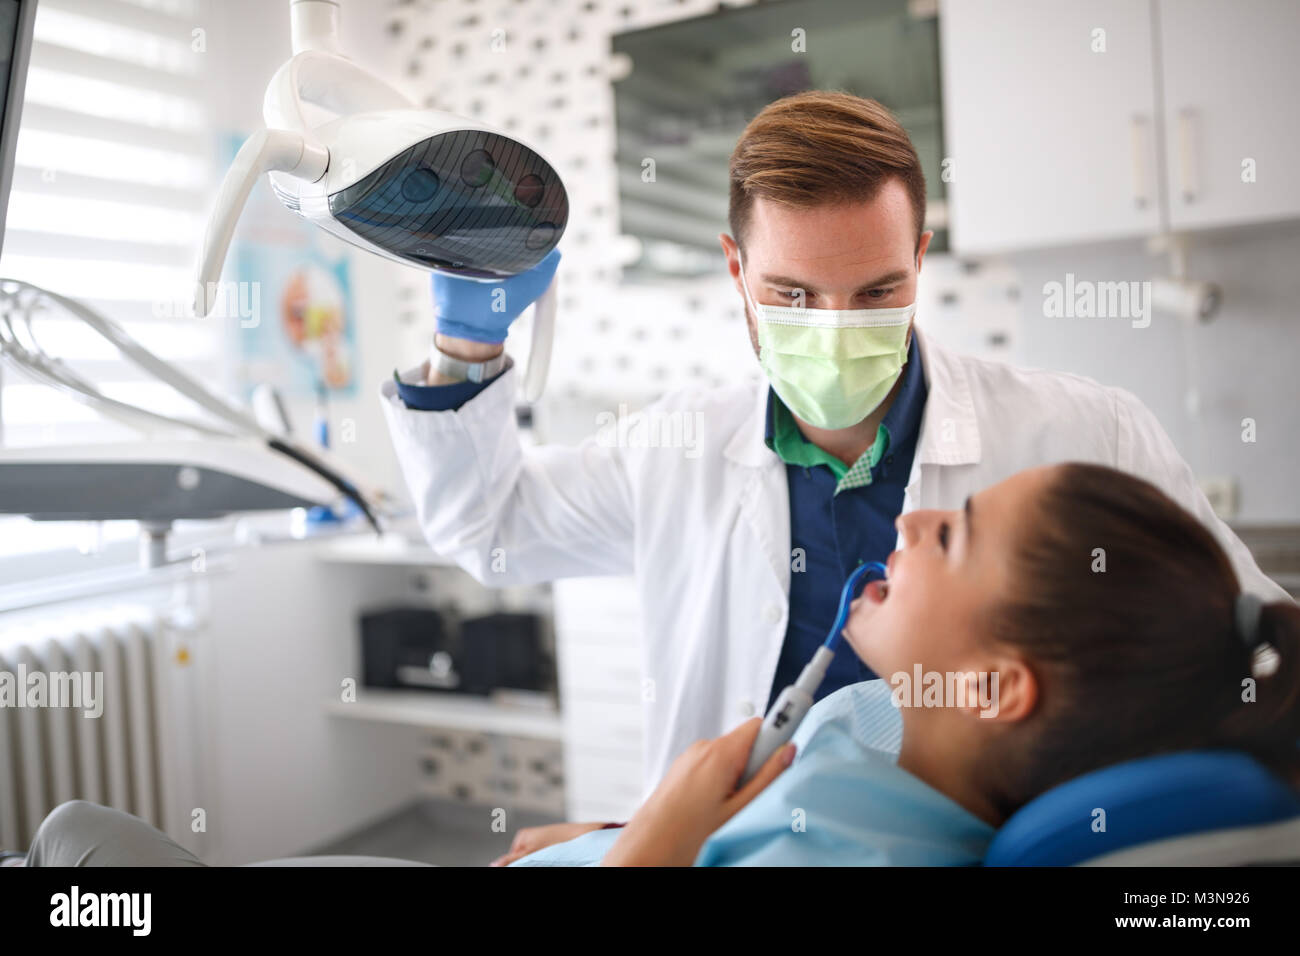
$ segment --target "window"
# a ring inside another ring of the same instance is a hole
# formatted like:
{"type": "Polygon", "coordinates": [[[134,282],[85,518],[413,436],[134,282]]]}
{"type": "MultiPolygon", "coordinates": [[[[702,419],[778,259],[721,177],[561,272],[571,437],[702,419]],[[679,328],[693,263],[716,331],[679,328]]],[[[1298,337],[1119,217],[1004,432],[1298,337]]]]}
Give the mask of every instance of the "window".
{"type": "MultiPolygon", "coordinates": [[[[177,304],[188,300],[195,254],[206,220],[208,199],[215,177],[202,55],[192,48],[198,0],[42,0],[37,12],[0,267],[0,275],[21,279],[82,301],[111,317],[153,352],[209,381],[220,378],[223,340],[220,326],[177,315],[177,304]]],[[[9,366],[0,365],[0,443],[7,447],[135,439],[139,434],[42,384],[30,382],[9,366]]],[[[94,332],[75,320],[37,319],[34,327],[45,350],[66,360],[110,395],[167,414],[191,415],[189,403],[146,376],[94,332]]],[[[0,516],[0,555],[73,546],[86,539],[87,528],[0,516]]],[[[113,522],[99,530],[109,539],[134,534],[131,522],[113,522]]]]}
{"type": "MultiPolygon", "coordinates": [[[[222,346],[218,327],[176,317],[176,303],[187,301],[196,246],[206,221],[206,200],[213,175],[199,56],[190,49],[194,2],[43,0],[38,9],[0,267],[0,272],[84,301],[120,323],[149,349],[206,377],[215,375],[222,346]]],[[[5,446],[108,440],[135,436],[127,427],[105,421],[87,407],[5,369],[0,396],[0,423],[5,446]]],[[[37,320],[43,347],[73,364],[109,394],[165,413],[189,411],[185,401],[150,381],[91,330],[74,321],[37,320]]]]}

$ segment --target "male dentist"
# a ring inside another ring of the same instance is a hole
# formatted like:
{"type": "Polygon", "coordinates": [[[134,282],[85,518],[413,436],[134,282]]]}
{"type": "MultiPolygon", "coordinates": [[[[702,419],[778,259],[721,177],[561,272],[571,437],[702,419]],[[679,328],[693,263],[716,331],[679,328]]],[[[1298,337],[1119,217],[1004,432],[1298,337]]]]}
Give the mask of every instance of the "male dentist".
{"type": "MultiPolygon", "coordinates": [[[[746,315],[750,345],[767,377],[763,386],[697,387],[668,395],[652,406],[660,415],[697,414],[703,429],[691,458],[678,449],[605,447],[592,438],[577,447],[521,447],[514,418],[517,372],[501,348],[510,322],[550,284],[558,252],[530,272],[505,281],[507,311],[491,312],[486,294],[457,279],[434,277],[438,322],[433,359],[382,386],[382,403],[424,533],[434,550],[452,558],[486,586],[502,586],[589,575],[636,575],[644,609],[644,675],[653,691],[646,703],[645,785],[653,786],[681,750],[761,712],[810,657],[834,618],[840,585],[859,562],[885,559],[896,545],[895,519],[914,508],[959,508],[966,497],[1024,468],[1069,459],[1107,464],[1149,479],[1202,519],[1226,546],[1246,589],[1272,600],[1286,595],[1257,568],[1247,549],[1212,512],[1191,471],[1151,413],[1130,393],[1073,375],[1023,370],[950,353],[912,325],[919,271],[932,233],[924,232],[925,184],[915,149],[894,116],[876,102],[839,92],[812,91],[774,101],[749,123],[730,158],[730,234],[719,238],[746,315]]],[[[851,655],[841,654],[821,688],[821,695],[873,675],[851,655]]]]}

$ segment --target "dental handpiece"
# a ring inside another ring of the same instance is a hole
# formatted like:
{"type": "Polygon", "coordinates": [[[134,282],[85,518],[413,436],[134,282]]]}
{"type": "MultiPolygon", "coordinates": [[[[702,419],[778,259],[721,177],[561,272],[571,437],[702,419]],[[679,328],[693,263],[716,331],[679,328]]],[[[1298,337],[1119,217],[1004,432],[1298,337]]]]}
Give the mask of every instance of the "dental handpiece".
{"type": "Polygon", "coordinates": [[[873,573],[883,578],[886,574],[886,566],[878,562],[867,562],[856,568],[850,575],[842,589],[837,616],[824,643],[815,653],[794,683],[784,688],[765,717],[752,749],[749,760],[738,784],[738,788],[748,783],[774,753],[789,741],[813,704],[816,691],[822,682],[838,647],[856,587],[865,575],[873,573]]]}

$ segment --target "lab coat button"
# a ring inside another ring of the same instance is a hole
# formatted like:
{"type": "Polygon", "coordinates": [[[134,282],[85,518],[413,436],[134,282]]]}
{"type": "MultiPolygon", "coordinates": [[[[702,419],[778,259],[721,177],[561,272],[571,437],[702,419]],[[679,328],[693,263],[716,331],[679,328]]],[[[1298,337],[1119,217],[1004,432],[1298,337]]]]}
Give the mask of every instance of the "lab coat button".
{"type": "Polygon", "coordinates": [[[782,617],[782,610],[777,604],[769,604],[765,609],[766,620],[771,624],[775,624],[779,623],[782,617]]]}
{"type": "Polygon", "coordinates": [[[754,703],[750,700],[741,701],[739,709],[742,716],[748,718],[753,716],[756,711],[754,703]]]}

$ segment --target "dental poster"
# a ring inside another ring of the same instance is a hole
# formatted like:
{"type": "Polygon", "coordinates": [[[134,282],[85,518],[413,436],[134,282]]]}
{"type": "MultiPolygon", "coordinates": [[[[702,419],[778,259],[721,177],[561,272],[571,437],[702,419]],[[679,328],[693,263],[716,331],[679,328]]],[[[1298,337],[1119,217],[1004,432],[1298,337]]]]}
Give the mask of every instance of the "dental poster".
{"type": "MultiPolygon", "coordinates": [[[[222,285],[234,338],[237,380],[247,395],[262,383],[275,386],[288,398],[315,397],[322,386],[330,397],[352,398],[356,395],[358,366],[356,326],[346,244],[303,220],[279,204],[264,176],[252,191],[232,247],[222,285]]],[[[244,139],[231,135],[226,145],[227,161],[231,161],[244,139]]]]}
{"type": "Polygon", "coordinates": [[[314,396],[321,385],[332,395],[352,397],[356,390],[356,359],[355,326],[346,257],[340,254],[332,259],[317,248],[301,249],[241,241],[236,251],[235,264],[239,287],[251,309],[241,309],[238,338],[239,378],[248,391],[262,383],[274,384],[288,396],[314,396]]]}

